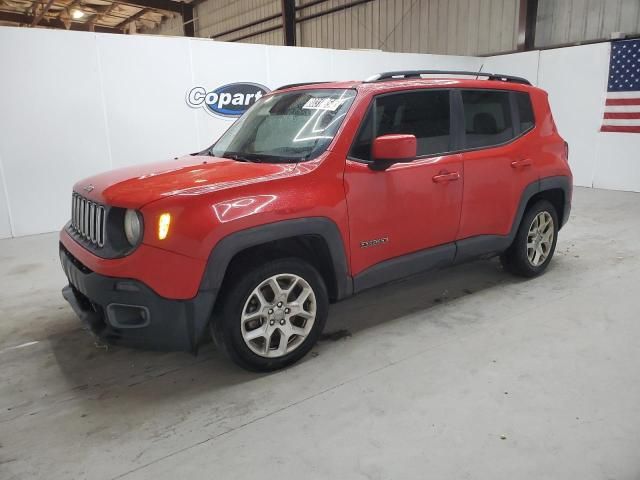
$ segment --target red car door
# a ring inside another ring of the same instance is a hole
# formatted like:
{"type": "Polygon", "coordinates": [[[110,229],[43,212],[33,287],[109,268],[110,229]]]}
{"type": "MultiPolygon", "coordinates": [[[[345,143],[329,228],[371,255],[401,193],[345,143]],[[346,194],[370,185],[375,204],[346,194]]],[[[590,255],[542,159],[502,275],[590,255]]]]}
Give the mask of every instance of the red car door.
{"type": "Polygon", "coordinates": [[[460,240],[483,235],[505,236],[510,233],[523,191],[528,185],[537,180],[537,171],[533,166],[535,159],[531,155],[534,145],[526,146],[533,141],[531,136],[521,136],[533,127],[533,117],[518,119],[519,115],[517,109],[514,92],[495,90],[462,90],[461,94],[465,121],[465,151],[462,155],[465,173],[464,198],[458,236],[460,240]]]}
{"type": "Polygon", "coordinates": [[[458,230],[463,190],[463,165],[460,154],[448,154],[452,149],[451,120],[449,90],[425,90],[386,94],[375,97],[357,135],[346,163],[344,179],[349,218],[351,259],[351,268],[358,288],[358,275],[366,271],[374,273],[363,288],[419,271],[426,261],[424,257],[407,255],[433,247],[450,244],[439,249],[436,260],[445,263],[452,260],[455,253],[454,241],[458,230]],[[372,138],[391,133],[416,135],[418,157],[411,162],[394,164],[386,170],[376,171],[369,168],[372,138]],[[401,258],[406,260],[404,267],[395,268],[399,263],[383,261],[401,258]]]}

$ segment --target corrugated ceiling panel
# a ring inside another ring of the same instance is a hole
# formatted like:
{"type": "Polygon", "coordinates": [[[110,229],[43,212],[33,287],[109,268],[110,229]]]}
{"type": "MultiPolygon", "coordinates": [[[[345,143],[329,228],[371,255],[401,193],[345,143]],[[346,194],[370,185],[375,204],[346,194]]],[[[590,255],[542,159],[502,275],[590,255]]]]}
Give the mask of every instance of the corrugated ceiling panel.
{"type": "Polygon", "coordinates": [[[577,42],[609,39],[612,32],[622,32],[629,35],[640,35],[640,0],[539,0],[535,46],[541,47],[551,46],[577,42]]]}
{"type": "MultiPolygon", "coordinates": [[[[280,0],[239,0],[231,2],[216,0],[208,0],[196,6],[196,13],[198,20],[198,27],[197,36],[206,37],[214,36],[226,31],[269,16],[280,13],[280,0]]],[[[233,41],[247,35],[258,32],[266,28],[281,24],[280,18],[254,26],[246,28],[217,38],[218,40],[233,41]]],[[[257,43],[282,44],[282,32],[273,31],[255,35],[239,41],[257,43]]]]}
{"type": "MultiPolygon", "coordinates": [[[[516,50],[519,0],[375,0],[351,7],[346,7],[353,0],[329,0],[299,11],[297,16],[306,17],[343,5],[346,9],[297,23],[298,44],[302,46],[343,49],[378,49],[395,52],[412,52],[469,55],[493,54],[516,50]]],[[[609,38],[611,33],[620,31],[629,34],[640,34],[640,0],[539,0],[535,46],[541,47],[609,38]]],[[[208,37],[281,12],[281,0],[239,0],[232,2],[217,0],[207,0],[196,7],[197,36],[208,37]]],[[[284,42],[281,29],[259,33],[266,28],[280,26],[281,18],[275,19],[216,38],[221,40],[280,45],[284,42]]],[[[151,33],[181,35],[181,21],[177,16],[151,33]]],[[[297,0],[298,6],[311,0],[297,0]]]]}
{"type": "MultiPolygon", "coordinates": [[[[515,50],[515,46],[518,5],[518,0],[375,0],[373,1],[300,23],[299,28],[299,41],[302,46],[346,49],[353,48],[381,49],[386,51],[461,54],[481,54],[515,50]]],[[[307,16],[349,3],[348,0],[331,0],[302,10],[302,16],[307,16]]]]}

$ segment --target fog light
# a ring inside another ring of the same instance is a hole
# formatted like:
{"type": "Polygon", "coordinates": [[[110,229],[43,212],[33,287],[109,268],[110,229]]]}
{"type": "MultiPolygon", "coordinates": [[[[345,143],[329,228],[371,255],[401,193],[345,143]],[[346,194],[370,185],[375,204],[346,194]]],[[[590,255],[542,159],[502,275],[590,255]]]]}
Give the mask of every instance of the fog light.
{"type": "Polygon", "coordinates": [[[171,221],[171,217],[170,213],[164,213],[160,215],[158,223],[158,239],[163,240],[167,237],[171,221]]]}

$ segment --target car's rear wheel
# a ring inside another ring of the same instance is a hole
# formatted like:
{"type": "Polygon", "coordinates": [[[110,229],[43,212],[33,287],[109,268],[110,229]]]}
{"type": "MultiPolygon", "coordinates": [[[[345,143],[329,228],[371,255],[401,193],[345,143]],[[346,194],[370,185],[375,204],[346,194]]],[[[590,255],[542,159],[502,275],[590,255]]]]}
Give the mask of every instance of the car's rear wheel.
{"type": "Polygon", "coordinates": [[[321,276],[316,269],[305,261],[295,258],[285,258],[271,261],[248,271],[235,271],[227,284],[212,324],[212,333],[216,341],[234,362],[247,369],[257,371],[269,371],[285,367],[299,360],[312,348],[323,329],[328,312],[328,297],[326,287],[321,276]]]}
{"type": "Polygon", "coordinates": [[[545,200],[540,200],[534,204],[525,212],[514,241],[507,251],[502,254],[500,258],[505,269],[517,275],[528,277],[534,277],[544,272],[554,255],[559,227],[557,213],[552,204],[545,200]]]}

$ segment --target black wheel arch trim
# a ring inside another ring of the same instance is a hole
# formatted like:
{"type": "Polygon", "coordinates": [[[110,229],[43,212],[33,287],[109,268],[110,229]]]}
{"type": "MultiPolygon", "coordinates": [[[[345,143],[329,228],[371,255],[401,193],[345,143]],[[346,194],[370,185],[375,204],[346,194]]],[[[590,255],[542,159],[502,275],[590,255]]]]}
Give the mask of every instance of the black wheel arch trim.
{"type": "Polygon", "coordinates": [[[564,212],[556,212],[562,219],[562,226],[568,221],[571,203],[572,186],[568,176],[553,176],[539,179],[527,185],[523,191],[509,234],[505,236],[497,235],[481,235],[457,241],[457,248],[454,263],[462,263],[483,256],[488,256],[502,253],[511,245],[515,237],[529,202],[534,196],[545,191],[559,189],[564,192],[564,212]]]}
{"type": "Polygon", "coordinates": [[[568,176],[554,176],[552,177],[541,178],[539,181],[539,192],[555,189],[561,189],[564,194],[564,207],[562,212],[557,212],[558,216],[561,217],[560,228],[566,224],[569,218],[571,208],[573,187],[568,176]]]}
{"type": "Polygon", "coordinates": [[[261,245],[269,242],[308,235],[320,236],[326,243],[331,260],[336,284],[336,300],[350,296],[353,291],[352,279],[349,273],[346,251],[338,226],[330,219],[326,217],[309,217],[280,221],[257,226],[235,232],[221,239],[213,248],[208,259],[200,290],[219,290],[226,274],[229,265],[234,256],[249,248],[261,245]]]}

